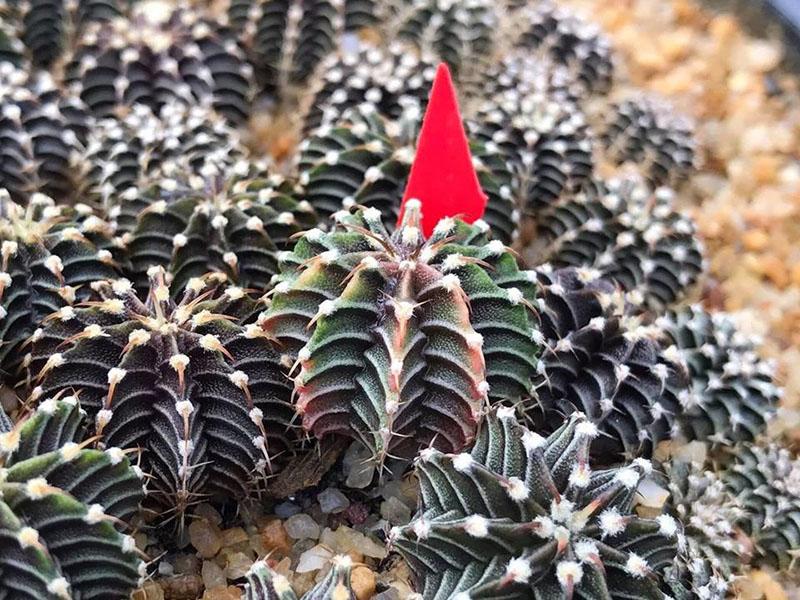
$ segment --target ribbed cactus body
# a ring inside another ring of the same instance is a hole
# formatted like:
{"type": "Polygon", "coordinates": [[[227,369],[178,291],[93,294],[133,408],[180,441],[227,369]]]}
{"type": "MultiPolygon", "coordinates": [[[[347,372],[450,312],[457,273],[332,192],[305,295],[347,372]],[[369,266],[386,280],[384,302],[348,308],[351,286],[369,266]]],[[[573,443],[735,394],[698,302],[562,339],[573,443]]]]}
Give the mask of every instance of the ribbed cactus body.
{"type": "Polygon", "coordinates": [[[19,68],[25,64],[24,52],[25,54],[25,45],[19,38],[15,29],[7,20],[7,16],[3,9],[5,7],[0,7],[0,39],[0,66],[7,68],[5,65],[10,65],[19,68]]]}
{"type": "MultiPolygon", "coordinates": [[[[298,600],[289,582],[285,577],[275,572],[263,560],[254,564],[247,575],[247,582],[244,589],[244,600],[298,600]]],[[[356,600],[356,595],[351,585],[351,573],[352,561],[349,556],[335,556],[331,562],[331,567],[325,577],[310,590],[302,596],[300,600],[356,600]]]]}
{"type": "Polygon", "coordinates": [[[757,340],[743,334],[730,316],[719,313],[707,313],[699,304],[668,314],[656,322],[664,332],[663,343],[667,349],[666,356],[688,371],[690,383],[687,389],[675,389],[682,406],[679,422],[682,434],[689,439],[725,444],[753,441],[766,430],[770,418],[774,415],[781,392],[774,382],[774,366],[757,355],[757,340]]]}
{"type": "Polygon", "coordinates": [[[376,107],[378,113],[390,119],[399,119],[407,109],[419,109],[419,114],[423,114],[436,70],[436,59],[428,54],[419,56],[405,44],[396,42],[383,49],[365,45],[356,52],[344,52],[329,56],[320,67],[321,80],[313,91],[313,96],[305,116],[304,133],[308,134],[321,125],[332,125],[341,119],[346,111],[367,102],[376,107]]]}
{"type": "Polygon", "coordinates": [[[659,442],[671,439],[675,419],[680,406],[674,392],[667,387],[667,380],[678,379],[667,360],[662,356],[656,330],[628,317],[614,306],[613,287],[599,279],[598,274],[589,270],[568,269],[553,271],[539,270],[541,332],[547,346],[542,356],[541,374],[537,379],[536,397],[524,411],[536,425],[537,431],[552,431],[562,425],[565,416],[576,410],[583,412],[602,434],[592,445],[593,459],[599,464],[613,464],[619,460],[651,455],[659,442]]]}
{"type": "Polygon", "coordinates": [[[421,509],[408,526],[394,529],[389,536],[394,546],[409,562],[423,597],[430,600],[481,598],[503,598],[512,599],[584,597],[601,598],[662,599],[658,580],[676,556],[679,525],[667,514],[652,520],[637,517],[631,510],[638,483],[653,468],[643,459],[614,470],[592,470],[589,465],[590,444],[600,433],[582,415],[574,415],[547,439],[518,425],[511,409],[503,409],[487,418],[471,453],[442,454],[432,449],[422,451],[415,469],[421,485],[421,509]]]}
{"type": "Polygon", "coordinates": [[[389,236],[376,209],[337,214],[337,226],[329,233],[313,230],[300,239],[292,254],[286,256],[263,327],[287,351],[297,358],[295,377],[297,407],[306,428],[321,437],[336,432],[360,439],[380,465],[393,456],[412,456],[416,449],[430,443],[449,451],[458,451],[473,440],[481,411],[488,398],[521,398],[529,392],[538,352],[530,309],[534,288],[500,241],[487,242],[485,224],[469,226],[451,219],[443,220],[429,239],[421,237],[418,202],[406,203],[404,222],[389,236]]]}
{"type": "Polygon", "coordinates": [[[275,99],[291,96],[306,85],[326,57],[339,48],[346,32],[353,32],[372,23],[376,16],[372,0],[311,0],[254,0],[246,3],[239,0],[229,2],[228,15],[230,22],[238,32],[254,66],[256,77],[263,91],[275,99]]]}
{"type": "Polygon", "coordinates": [[[180,516],[201,496],[240,497],[255,488],[263,488],[264,480],[292,450],[290,390],[280,369],[280,358],[254,321],[257,308],[239,288],[229,287],[217,294],[213,278],[192,280],[178,301],[173,299],[161,268],[151,270],[151,290],[140,301],[127,280],[100,282],[92,286],[101,299],[56,316],[47,323],[34,342],[31,371],[36,375],[34,398],[74,390],[94,422],[91,431],[105,445],[143,448],[142,466],[152,478],[150,498],[157,505],[168,510],[166,517],[180,516]]]}
{"type": "Polygon", "coordinates": [[[684,526],[683,537],[676,564],[668,578],[674,596],[678,598],[706,598],[710,600],[723,600],[746,559],[746,547],[741,538],[741,528],[745,513],[717,474],[702,469],[702,465],[683,463],[674,461],[665,467],[670,495],[668,507],[684,526]]]}
{"type": "Polygon", "coordinates": [[[609,159],[620,165],[628,163],[634,165],[653,187],[668,185],[675,186],[684,181],[696,168],[696,145],[692,123],[684,115],[677,113],[674,107],[663,100],[651,97],[643,97],[624,101],[612,106],[608,112],[608,117],[599,137],[609,159]]]}
{"type": "Polygon", "coordinates": [[[24,360],[22,346],[51,315],[62,309],[68,311],[74,303],[88,298],[91,293],[89,284],[95,280],[119,276],[119,265],[114,256],[119,249],[114,245],[111,226],[100,219],[85,205],[70,207],[54,205],[52,200],[38,194],[33,197],[28,207],[23,208],[6,198],[0,197],[0,340],[0,367],[10,382],[16,380],[18,368],[24,360]]]}
{"type": "MultiPolygon", "coordinates": [[[[114,207],[128,200],[135,200],[142,190],[164,179],[197,175],[210,165],[218,170],[229,167],[245,157],[246,152],[237,132],[218,114],[208,107],[187,105],[179,101],[169,101],[156,112],[145,105],[138,104],[120,118],[112,117],[98,120],[89,133],[83,165],[83,196],[115,218],[114,207]]],[[[121,232],[129,231],[132,226],[124,221],[119,223],[121,232]]]]}
{"type": "Polygon", "coordinates": [[[48,600],[78,598],[122,598],[128,596],[144,574],[144,564],[138,556],[133,538],[118,532],[114,525],[134,515],[143,496],[142,484],[125,453],[117,447],[103,451],[87,448],[81,443],[85,414],[79,409],[75,396],[43,401],[33,416],[10,431],[0,434],[0,591],[0,596],[22,600],[48,600]]]}
{"type": "Polygon", "coordinates": [[[756,565],[769,565],[775,568],[788,569],[793,566],[800,544],[800,462],[790,454],[788,450],[776,444],[741,445],[736,448],[732,463],[720,476],[740,507],[746,512],[743,527],[754,547],[755,555],[752,562],[756,565]]]}
{"type": "Polygon", "coordinates": [[[537,262],[547,262],[558,268],[574,266],[595,269],[606,279],[613,281],[629,294],[629,300],[655,310],[662,310],[686,294],[701,276],[704,266],[702,250],[691,219],[675,211],[673,204],[674,193],[662,187],[653,194],[637,176],[603,182],[592,182],[579,194],[566,198],[537,214],[537,240],[530,252],[537,262]]]}
{"type": "Polygon", "coordinates": [[[512,26],[518,27],[517,47],[540,57],[545,57],[556,64],[563,65],[569,73],[572,80],[582,88],[581,98],[585,100],[594,95],[608,93],[612,82],[614,70],[611,43],[598,26],[579,17],[568,9],[560,7],[555,3],[547,0],[543,2],[536,2],[511,16],[512,26]]]}
{"type": "Polygon", "coordinates": [[[32,193],[41,192],[60,200],[71,199],[77,185],[76,166],[85,140],[87,115],[83,103],[76,98],[63,95],[47,73],[37,73],[30,75],[26,70],[4,69],[0,72],[0,137],[3,141],[0,151],[0,187],[6,188],[14,200],[25,203],[32,193]]]}
{"type": "Polygon", "coordinates": [[[178,99],[190,105],[201,104],[211,106],[235,124],[242,123],[248,118],[252,93],[252,71],[239,47],[226,30],[199,16],[196,10],[182,4],[166,7],[164,11],[148,10],[146,3],[142,9],[133,8],[130,18],[90,24],[79,37],[66,68],[66,80],[80,95],[95,116],[111,117],[118,108],[144,104],[156,111],[169,102],[178,99]]]}
{"type": "Polygon", "coordinates": [[[289,249],[294,244],[289,240],[297,233],[312,227],[318,222],[315,213],[308,203],[295,200],[295,185],[279,176],[271,176],[250,164],[243,162],[235,168],[217,176],[186,181],[171,180],[167,189],[156,186],[139,194],[138,199],[121,208],[120,220],[135,220],[135,226],[124,237],[129,254],[132,274],[136,288],[147,289],[147,271],[154,266],[163,266],[173,277],[170,288],[178,294],[192,278],[202,276],[209,272],[223,273],[231,284],[250,289],[265,291],[271,286],[272,278],[278,271],[278,253],[289,249]],[[238,166],[245,175],[239,181],[236,175],[238,166]]]}
{"type": "MultiPolygon", "coordinates": [[[[321,216],[328,216],[342,209],[346,210],[355,205],[375,208],[381,211],[384,223],[390,230],[394,229],[416,149],[416,141],[420,122],[418,113],[411,117],[390,121],[380,116],[372,105],[365,104],[358,108],[347,111],[342,120],[329,127],[322,127],[303,142],[299,161],[300,179],[304,185],[304,198],[310,202],[321,216]]],[[[493,237],[509,244],[516,236],[520,217],[511,198],[512,175],[501,158],[489,152],[483,144],[471,143],[471,150],[480,185],[488,197],[484,220],[492,227],[493,237]]]]}

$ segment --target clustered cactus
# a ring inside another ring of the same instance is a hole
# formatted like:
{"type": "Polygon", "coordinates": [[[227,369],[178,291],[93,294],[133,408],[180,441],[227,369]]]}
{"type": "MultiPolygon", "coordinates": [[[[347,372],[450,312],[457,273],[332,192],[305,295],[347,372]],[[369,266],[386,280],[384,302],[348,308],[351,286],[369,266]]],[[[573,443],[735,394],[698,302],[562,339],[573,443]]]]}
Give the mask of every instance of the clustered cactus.
{"type": "MultiPolygon", "coordinates": [[[[0,598],[124,598],[147,573],[131,534],[142,524],[182,526],[200,504],[280,496],[275,478],[307,483],[295,467],[350,449],[335,470],[362,459],[366,491],[413,468],[421,490],[420,508],[409,524],[391,529],[388,544],[409,563],[416,591],[426,600],[482,598],[723,599],[747,565],[790,570],[800,545],[800,463],[766,431],[781,395],[771,366],[732,318],[690,304],[706,265],[694,223],[676,208],[680,185],[693,171],[697,154],[690,124],[653,97],[609,101],[615,68],[610,45],[599,29],[550,1],[354,0],[229,0],[213,7],[181,2],[100,0],[0,2],[0,535],[0,598]],[[484,218],[468,224],[457,212],[422,231],[426,198],[404,198],[438,60],[453,69],[477,180],[488,199],[484,218]],[[286,161],[257,153],[258,136],[243,130],[256,100],[286,137],[303,136],[286,161]],[[685,443],[705,449],[704,462],[682,463],[685,443]],[[659,485],[668,499],[660,508],[642,497],[659,485]]],[[[291,576],[262,556],[240,583],[247,600],[297,600],[291,576]]],[[[302,600],[355,600],[351,558],[338,556],[302,600]]],[[[168,526],[160,540],[172,550],[168,526]]]]}

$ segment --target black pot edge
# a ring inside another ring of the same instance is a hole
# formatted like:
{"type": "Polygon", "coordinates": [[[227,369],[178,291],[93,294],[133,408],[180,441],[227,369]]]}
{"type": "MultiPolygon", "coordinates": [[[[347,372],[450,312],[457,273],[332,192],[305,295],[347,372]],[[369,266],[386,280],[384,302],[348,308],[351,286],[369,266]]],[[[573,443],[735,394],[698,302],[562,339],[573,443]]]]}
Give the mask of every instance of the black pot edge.
{"type": "MultiPolygon", "coordinates": [[[[774,14],[782,23],[790,40],[795,44],[800,45],[800,0],[767,0],[766,3],[774,14]]],[[[800,50],[796,45],[795,51],[800,50]]]]}

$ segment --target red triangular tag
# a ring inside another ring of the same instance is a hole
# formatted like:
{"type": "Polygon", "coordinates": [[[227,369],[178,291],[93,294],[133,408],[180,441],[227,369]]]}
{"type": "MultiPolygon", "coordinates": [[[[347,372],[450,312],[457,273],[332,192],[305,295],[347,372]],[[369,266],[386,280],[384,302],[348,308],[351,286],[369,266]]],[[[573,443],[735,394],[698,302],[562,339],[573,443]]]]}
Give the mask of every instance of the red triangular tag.
{"type": "Polygon", "coordinates": [[[411,168],[400,211],[400,220],[402,220],[406,201],[412,198],[420,199],[422,207],[422,228],[425,235],[430,235],[438,221],[445,217],[457,216],[470,223],[483,217],[487,199],[481,188],[473,164],[466,135],[463,126],[456,95],[448,67],[443,62],[438,68],[418,139],[416,156],[411,168]]]}

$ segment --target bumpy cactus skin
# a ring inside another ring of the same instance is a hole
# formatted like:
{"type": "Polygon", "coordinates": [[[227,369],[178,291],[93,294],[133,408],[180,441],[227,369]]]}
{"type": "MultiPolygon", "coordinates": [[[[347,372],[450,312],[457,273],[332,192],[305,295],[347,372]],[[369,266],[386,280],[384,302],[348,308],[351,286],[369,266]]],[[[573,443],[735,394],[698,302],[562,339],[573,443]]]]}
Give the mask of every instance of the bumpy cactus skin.
{"type": "MultiPolygon", "coordinates": [[[[395,121],[390,121],[380,116],[373,105],[366,103],[357,108],[347,111],[341,120],[330,127],[322,127],[303,142],[299,163],[300,177],[305,189],[304,196],[323,217],[356,205],[378,208],[384,216],[384,224],[391,230],[396,224],[400,205],[416,150],[416,142],[420,121],[419,113],[414,106],[409,114],[395,121]]],[[[492,236],[508,244],[516,237],[519,217],[511,197],[512,174],[506,167],[505,162],[480,143],[471,143],[471,152],[480,184],[488,199],[484,220],[492,227],[492,236]]]]}
{"type": "Polygon", "coordinates": [[[641,456],[650,457],[658,443],[671,438],[675,416],[680,407],[673,390],[667,388],[667,380],[677,382],[681,379],[662,356],[656,329],[642,325],[635,319],[626,317],[615,296],[613,287],[600,279],[597,271],[574,269],[551,271],[541,267],[537,274],[539,279],[541,331],[547,347],[543,353],[541,375],[537,378],[536,399],[525,411],[535,424],[537,431],[552,431],[562,424],[565,416],[576,410],[582,411],[602,434],[592,447],[595,463],[611,464],[621,459],[630,459],[641,456]]]}
{"type": "Polygon", "coordinates": [[[699,304],[668,314],[656,322],[664,333],[663,343],[667,348],[665,355],[688,371],[691,381],[688,389],[676,389],[682,408],[679,421],[682,434],[690,440],[701,440],[721,444],[734,444],[740,442],[751,442],[766,430],[770,418],[774,415],[781,392],[773,381],[774,366],[757,356],[757,341],[741,333],[729,315],[707,313],[699,304]]]}
{"type": "Polygon", "coordinates": [[[722,474],[723,481],[747,515],[743,525],[754,546],[755,554],[752,562],[757,566],[766,564],[779,569],[787,569],[794,564],[795,557],[800,548],[800,462],[789,454],[788,450],[775,444],[749,446],[741,445],[736,448],[734,462],[722,474]]]}
{"type": "Polygon", "coordinates": [[[84,415],[73,396],[58,400],[50,399],[43,402],[32,417],[7,433],[0,433],[0,588],[0,597],[24,600],[49,600],[79,598],[117,599],[127,597],[143,576],[145,566],[138,556],[134,539],[115,530],[114,522],[131,519],[143,496],[142,482],[122,450],[113,447],[103,451],[86,448],[80,443],[84,427],[84,415]]]}
{"type": "Polygon", "coordinates": [[[285,259],[285,272],[280,275],[264,324],[264,329],[299,360],[295,383],[298,399],[297,408],[306,427],[320,437],[333,432],[357,437],[371,452],[379,465],[390,456],[411,456],[419,447],[430,443],[449,451],[459,451],[473,439],[481,410],[487,398],[519,398],[529,393],[537,352],[529,307],[535,290],[500,241],[486,242],[486,224],[469,226],[451,219],[441,221],[430,239],[424,239],[419,228],[419,202],[407,202],[403,223],[389,236],[376,208],[337,214],[338,225],[333,232],[309,231],[285,259]]]}
{"type": "Polygon", "coordinates": [[[609,117],[600,137],[608,157],[618,164],[632,163],[653,187],[668,185],[675,186],[684,181],[696,168],[696,145],[692,124],[685,116],[677,115],[675,109],[668,102],[655,98],[643,97],[636,99],[630,99],[612,106],[608,112],[609,117]]]}
{"type": "Polygon", "coordinates": [[[675,211],[673,205],[674,193],[665,187],[652,192],[640,178],[633,176],[605,181],[593,181],[580,193],[563,199],[537,214],[537,240],[530,252],[534,263],[548,262],[557,268],[573,266],[595,269],[630,293],[629,301],[657,310],[663,310],[685,295],[699,279],[704,268],[702,249],[691,219],[675,211]]]}
{"type": "Polygon", "coordinates": [[[10,201],[5,190],[0,190],[0,340],[0,368],[8,374],[15,373],[21,360],[20,347],[50,315],[61,309],[70,310],[70,306],[77,301],[85,300],[91,292],[89,284],[95,280],[117,277],[118,265],[114,258],[115,249],[111,227],[92,213],[85,204],[73,207],[55,206],[52,199],[36,194],[26,209],[10,201]]]}
{"type": "MultiPolygon", "coordinates": [[[[259,561],[252,566],[247,576],[247,581],[244,591],[244,600],[297,600],[297,596],[294,592],[288,580],[283,576],[274,572],[264,561],[259,561]]],[[[356,600],[356,596],[351,586],[351,572],[352,562],[349,556],[337,556],[332,559],[332,565],[326,576],[315,586],[300,598],[302,600],[356,600]]]]}
{"type": "Polygon", "coordinates": [[[255,307],[239,288],[229,287],[214,299],[213,280],[191,280],[179,301],[172,300],[163,269],[153,268],[147,302],[139,301],[127,279],[93,285],[101,299],[81,308],[60,313],[35,337],[31,370],[39,375],[33,397],[75,390],[95,423],[92,431],[106,445],[143,448],[143,467],[152,477],[151,500],[181,515],[202,494],[240,497],[259,485],[292,446],[290,391],[280,369],[279,358],[256,323],[244,324],[255,316],[255,307]]]}
{"type": "Polygon", "coordinates": [[[657,580],[676,556],[679,524],[667,514],[650,521],[631,513],[637,485],[652,466],[642,458],[623,468],[593,472],[589,466],[589,446],[599,431],[579,413],[546,439],[517,424],[512,409],[502,409],[487,418],[472,453],[449,455],[430,449],[422,452],[415,468],[421,484],[421,511],[407,527],[393,529],[390,535],[393,545],[409,562],[424,598],[432,600],[480,598],[531,599],[586,597],[622,599],[662,599],[657,580]]]}

